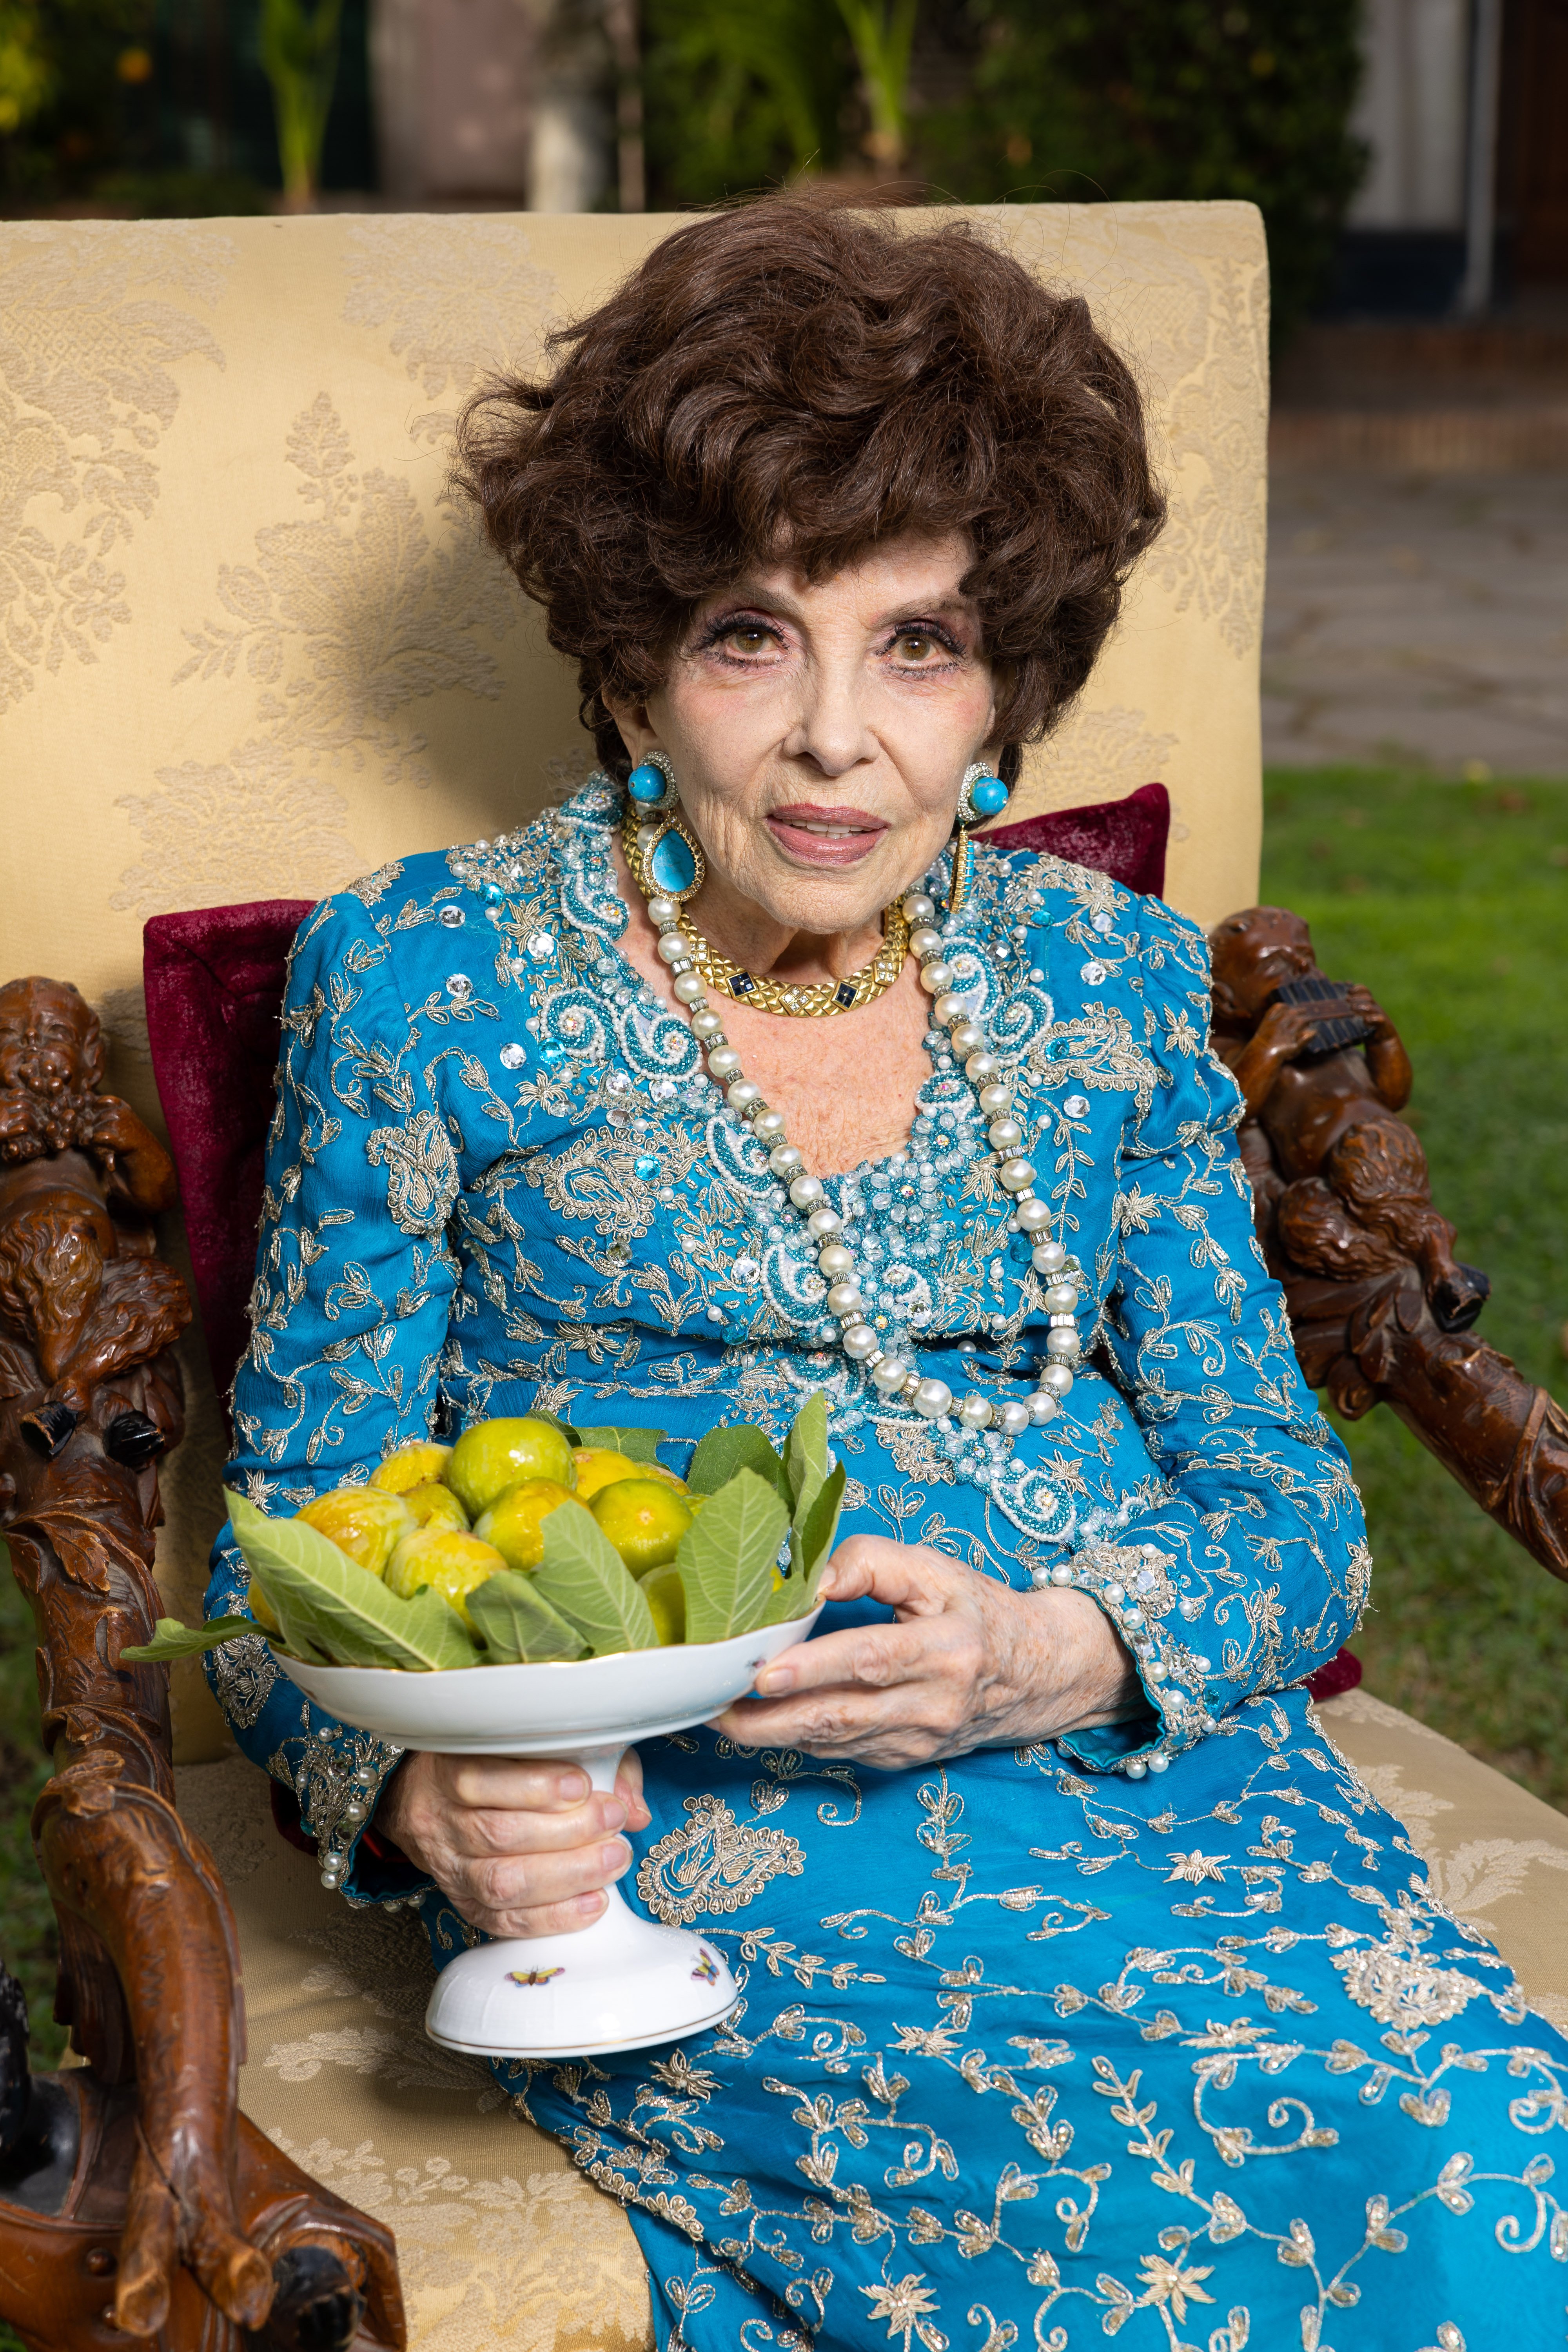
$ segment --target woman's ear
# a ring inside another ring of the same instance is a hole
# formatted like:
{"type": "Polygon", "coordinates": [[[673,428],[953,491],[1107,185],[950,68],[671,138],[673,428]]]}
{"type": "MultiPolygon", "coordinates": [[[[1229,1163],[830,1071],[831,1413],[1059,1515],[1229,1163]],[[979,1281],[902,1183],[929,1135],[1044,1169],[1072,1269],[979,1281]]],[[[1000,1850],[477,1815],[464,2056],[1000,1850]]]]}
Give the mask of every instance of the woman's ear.
{"type": "Polygon", "coordinates": [[[647,705],[601,692],[600,699],[618,730],[629,759],[635,766],[646,760],[650,751],[663,748],[649,718],[647,705]]]}

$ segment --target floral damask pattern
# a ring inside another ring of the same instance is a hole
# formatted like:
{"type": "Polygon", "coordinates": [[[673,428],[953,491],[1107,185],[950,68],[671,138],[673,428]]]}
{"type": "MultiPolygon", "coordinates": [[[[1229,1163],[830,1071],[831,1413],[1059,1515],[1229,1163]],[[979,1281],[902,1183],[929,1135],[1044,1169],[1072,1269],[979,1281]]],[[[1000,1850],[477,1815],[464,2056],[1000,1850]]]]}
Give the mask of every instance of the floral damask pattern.
{"type": "MultiPolygon", "coordinates": [[[[460,216],[358,222],[352,232],[343,262],[350,287],[342,308],[345,321],[390,331],[388,344],[428,398],[467,395],[485,373],[504,365],[521,369],[537,364],[559,300],[554,278],[532,259],[531,234],[520,222],[460,216]]],[[[451,414],[444,411],[413,421],[416,438],[438,439],[450,428],[451,414]]]]}
{"type": "Polygon", "coordinates": [[[180,408],[179,363],[195,360],[222,370],[225,356],[199,313],[216,303],[235,258],[232,240],[206,225],[80,223],[68,247],[50,225],[16,225],[8,231],[6,268],[0,274],[0,713],[32,688],[38,671],[97,660],[96,649],[132,619],[132,595],[114,555],[153,514],[159,493],[158,451],[180,408]]]}
{"type": "Polygon", "coordinates": [[[374,767],[386,783],[425,785],[431,780],[417,707],[431,696],[452,689],[493,701],[501,692],[501,668],[493,652],[519,623],[516,590],[465,519],[450,516],[445,540],[435,545],[407,478],[360,467],[331,398],[323,392],[294,419],[286,446],[304,515],[268,525],[254,535],[254,561],[221,565],[216,591],[222,615],[184,631],[191,654],[174,674],[172,685],[244,675],[255,683],[257,732],[215,766],[193,761],[157,771],[158,793],[120,800],[144,842],[143,860],[125,872],[112,904],[142,912],[207,903],[234,890],[237,855],[253,895],[294,889],[302,871],[341,884],[359,861],[343,828],[344,802],[328,775],[333,766],[374,767]]]}

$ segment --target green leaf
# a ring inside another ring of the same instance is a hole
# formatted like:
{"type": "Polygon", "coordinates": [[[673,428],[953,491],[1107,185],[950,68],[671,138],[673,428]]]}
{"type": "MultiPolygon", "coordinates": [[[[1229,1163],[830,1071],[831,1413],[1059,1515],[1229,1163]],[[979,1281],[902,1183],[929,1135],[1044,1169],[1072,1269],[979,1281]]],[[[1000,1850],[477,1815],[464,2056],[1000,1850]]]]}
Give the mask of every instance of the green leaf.
{"type": "Polygon", "coordinates": [[[543,1560],[531,1578],[535,1592],[581,1633],[594,1655],[658,1647],[658,1635],[646,1597],[595,1521],[586,1510],[562,1508],[550,1513],[542,1523],[543,1560]]]}
{"type": "Polygon", "coordinates": [[[532,1576],[515,1570],[499,1571],[468,1596],[468,1612],[485,1641],[489,1663],[537,1663],[577,1660],[588,1654],[586,1639],[537,1591],[532,1576]]]}
{"type": "Polygon", "coordinates": [[[769,1604],[778,1550],[789,1520],[786,1507],[769,1483],[749,1468],[742,1468],[711,1497],[679,1543],[675,1559],[686,1593],[686,1632],[689,1643],[717,1641],[754,1630],[763,1621],[769,1604]]]}
{"type": "Polygon", "coordinates": [[[583,1445],[605,1448],[621,1453],[636,1462],[658,1464],[658,1446],[666,1441],[667,1432],[639,1426],[603,1425],[574,1432],[575,1442],[583,1445]]]}
{"type": "Polygon", "coordinates": [[[827,1478],[829,1466],[826,1399],[824,1390],[815,1391],[797,1414],[787,1440],[785,1456],[793,1507],[792,1517],[797,1527],[805,1520],[827,1478]]]}
{"type": "Polygon", "coordinates": [[[696,1493],[714,1496],[744,1468],[767,1482],[788,1509],[794,1500],[785,1466],[763,1431],[755,1425],[743,1423],[718,1427],[707,1433],[696,1446],[686,1484],[696,1493]]]}
{"type": "Polygon", "coordinates": [[[121,1649],[120,1658],[122,1663],[167,1663],[200,1654],[237,1638],[263,1632],[253,1618],[246,1615],[230,1615],[192,1628],[173,1618],[159,1618],[153,1639],[147,1643],[121,1649]]]}
{"type": "Polygon", "coordinates": [[[808,1512],[791,1528],[791,1555],[797,1604],[795,1613],[804,1614],[815,1605],[822,1572],[833,1549],[847,1480],[847,1467],[840,1462],[823,1484],[808,1512]]]}
{"type": "Polygon", "coordinates": [[[298,1650],[300,1636],[311,1646],[300,1654],[321,1654],[335,1664],[426,1671],[458,1669],[478,1664],[477,1653],[454,1609],[427,1586],[408,1600],[395,1594],[313,1527],[300,1519],[270,1519],[239,1495],[225,1491],[234,1531],[247,1565],[278,1615],[289,1650],[298,1650]]]}

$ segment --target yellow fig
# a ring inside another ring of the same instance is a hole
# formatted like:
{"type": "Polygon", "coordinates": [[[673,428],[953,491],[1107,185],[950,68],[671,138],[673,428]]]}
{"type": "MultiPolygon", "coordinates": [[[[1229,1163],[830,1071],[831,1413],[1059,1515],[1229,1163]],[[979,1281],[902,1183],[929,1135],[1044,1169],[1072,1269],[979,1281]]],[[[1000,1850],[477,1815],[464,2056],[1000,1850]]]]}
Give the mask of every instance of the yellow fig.
{"type": "Polygon", "coordinates": [[[541,1566],[543,1556],[542,1521],[563,1504],[583,1507],[578,1497],[554,1480],[541,1477],[523,1479],[509,1488],[476,1523],[476,1534],[500,1552],[508,1567],[528,1573],[541,1566]]]}
{"type": "Polygon", "coordinates": [[[571,1491],[576,1484],[572,1448],[555,1424],[534,1417],[487,1420],[464,1432],[453,1447],[441,1477],[461,1501],[471,1520],[475,1520],[510,1486],[524,1479],[546,1478],[571,1491]]]}
{"type": "Polygon", "coordinates": [[[415,1528],[414,1517],[400,1496],[373,1486],[335,1489],[301,1508],[295,1517],[318,1529],[371,1574],[381,1576],[397,1544],[415,1528]]]}
{"type": "Polygon", "coordinates": [[[434,1524],[468,1531],[468,1522],[460,1501],[445,1485],[433,1481],[409,1487],[401,1496],[416,1524],[420,1528],[434,1524]]]}
{"type": "Polygon", "coordinates": [[[595,1518],[627,1568],[637,1577],[672,1559],[680,1538],[693,1522],[685,1496],[664,1480],[645,1476],[631,1480],[619,1480],[602,1489],[589,1506],[595,1518]]]}
{"type": "Polygon", "coordinates": [[[266,1633],[281,1636],[281,1625],[266,1597],[258,1580],[253,1576],[250,1580],[246,1605],[248,1612],[266,1633]]]}
{"type": "Polygon", "coordinates": [[[416,1487],[442,1479],[452,1447],[424,1441],[405,1444],[385,1458],[371,1477],[372,1486],[400,1496],[416,1487]]]}
{"type": "Polygon", "coordinates": [[[431,1587],[454,1608],[470,1633],[477,1633],[467,1609],[467,1596],[508,1565],[500,1551],[470,1532],[433,1525],[413,1530],[399,1545],[387,1567],[385,1578],[389,1590],[407,1600],[425,1586],[431,1587]]]}
{"type": "Polygon", "coordinates": [[[686,1595],[680,1574],[671,1563],[650,1570],[639,1581],[640,1589],[648,1604],[661,1646],[683,1643],[686,1637],[686,1595]]]}

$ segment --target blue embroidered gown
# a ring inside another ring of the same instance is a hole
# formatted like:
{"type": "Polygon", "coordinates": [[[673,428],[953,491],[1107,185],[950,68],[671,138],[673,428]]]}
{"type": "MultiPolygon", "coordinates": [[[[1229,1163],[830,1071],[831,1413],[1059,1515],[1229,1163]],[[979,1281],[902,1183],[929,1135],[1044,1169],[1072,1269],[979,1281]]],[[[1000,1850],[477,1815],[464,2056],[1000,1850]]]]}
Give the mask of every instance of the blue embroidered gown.
{"type": "MultiPolygon", "coordinates": [[[[666,1428],[671,1463],[716,1419],[756,1419],[780,1436],[810,1391],[826,1388],[833,1444],[849,1471],[845,1528],[936,1545],[1016,1585],[1066,1559],[1117,1622],[1140,1670],[1144,1712],[1113,1729],[892,1773],[734,1748],[703,1730],[650,1745],[631,1899],[720,1943],[746,1989],[730,2027],[662,2050],[500,2074],[629,2212],[650,2267],[660,2345],[711,2352],[765,2347],[1079,2347],[1111,2335],[1157,2352],[1416,2352],[1563,2343],[1568,2235],[1550,2135],[1567,2122],[1563,2045],[1484,1940],[1440,1910],[1399,1824],[1372,1801],[1316,1727],[1300,1680],[1353,1630],[1368,1591],[1363,1518],[1342,1452],[1299,1380],[1279,1293],[1261,1269],[1237,1147],[1237,1090],[1208,1047],[1205,943],[1167,908],[1055,859],[982,851],[952,961],[1008,1070],[1031,1154],[1085,1277],[1085,1366],[1059,1418],[1007,1446],[888,1404],[833,1347],[801,1222],[700,1064],[690,1032],[625,961],[610,843],[619,794],[597,779],[564,808],[500,841],[390,865],[312,912],[294,947],[232,1479],[274,1513],[367,1474],[398,1444],[528,1408],[666,1428]]],[[[936,1031],[907,1150],[826,1181],[885,1339],[944,1380],[1003,1401],[1032,1388],[1047,1319],[966,1081],[936,1031]]],[[[348,1900],[419,1899],[437,1966],[463,1945],[464,1927],[436,1890],[356,1842],[395,1751],[310,1709],[258,1638],[214,1654],[212,1683],[242,1746],[297,1796],[308,1829],[344,1856],[348,1900]]],[[[226,1528],[216,1551],[209,1613],[244,1607],[247,1578],[226,1528]]]]}

